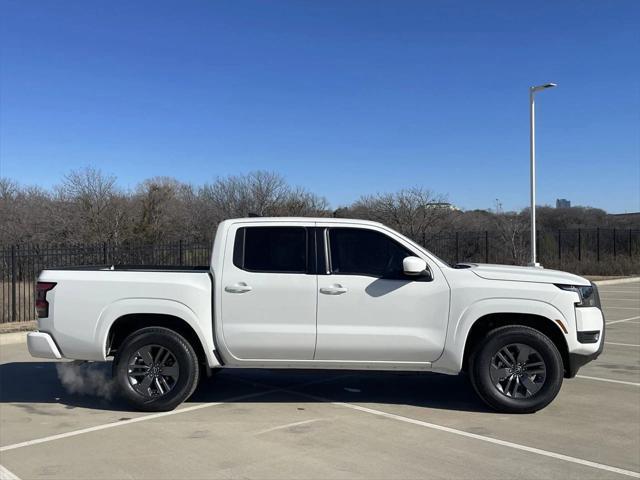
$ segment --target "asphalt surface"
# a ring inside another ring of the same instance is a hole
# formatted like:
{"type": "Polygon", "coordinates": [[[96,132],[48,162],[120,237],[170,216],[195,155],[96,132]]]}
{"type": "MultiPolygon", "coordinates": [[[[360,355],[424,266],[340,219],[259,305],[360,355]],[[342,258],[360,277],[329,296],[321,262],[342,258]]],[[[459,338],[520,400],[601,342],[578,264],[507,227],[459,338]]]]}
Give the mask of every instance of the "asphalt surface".
{"type": "Polygon", "coordinates": [[[96,389],[109,396],[100,376],[108,372],[108,365],[92,364],[89,385],[96,387],[92,392],[69,393],[58,378],[56,363],[31,359],[24,344],[0,346],[0,479],[205,478],[465,478],[640,478],[640,283],[600,287],[607,324],[605,350],[598,360],[582,368],[577,379],[566,380],[557,399],[545,409],[532,415],[503,415],[488,410],[477,398],[465,378],[431,374],[229,370],[203,383],[191,400],[169,414],[149,414],[129,411],[122,401],[96,396],[96,389]]]}

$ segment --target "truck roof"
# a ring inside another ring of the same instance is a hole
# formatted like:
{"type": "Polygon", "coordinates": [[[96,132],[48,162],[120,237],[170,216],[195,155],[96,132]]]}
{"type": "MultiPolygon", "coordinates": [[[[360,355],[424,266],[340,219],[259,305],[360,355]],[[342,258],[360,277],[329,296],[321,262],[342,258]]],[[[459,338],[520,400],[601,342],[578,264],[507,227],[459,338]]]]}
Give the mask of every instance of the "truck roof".
{"type": "Polygon", "coordinates": [[[224,220],[222,223],[249,222],[253,223],[286,222],[300,222],[311,223],[315,222],[322,223],[345,223],[378,226],[385,226],[381,223],[367,220],[344,218],[322,217],[248,217],[244,218],[236,218],[224,220]]]}

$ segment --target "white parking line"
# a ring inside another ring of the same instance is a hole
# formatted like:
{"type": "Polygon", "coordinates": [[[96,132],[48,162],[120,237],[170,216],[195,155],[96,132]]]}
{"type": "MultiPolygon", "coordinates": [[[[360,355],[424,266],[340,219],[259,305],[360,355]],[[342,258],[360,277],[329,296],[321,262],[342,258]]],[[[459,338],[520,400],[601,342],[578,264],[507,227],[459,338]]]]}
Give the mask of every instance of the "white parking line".
{"type": "MultiPolygon", "coordinates": [[[[637,472],[574,457],[550,451],[540,449],[469,432],[427,422],[358,405],[344,402],[337,402],[330,399],[289,389],[281,389],[285,392],[344,407],[420,426],[486,442],[532,453],[594,468],[636,478],[640,478],[640,472],[637,472]]],[[[582,377],[585,378],[594,378],[592,377],[582,377]]],[[[629,382],[619,382],[622,383],[631,383],[629,382]]],[[[264,388],[268,385],[262,385],[264,388]]]]}
{"type": "Polygon", "coordinates": [[[609,342],[605,342],[605,344],[610,345],[622,346],[633,347],[640,347],[640,344],[629,344],[625,343],[609,342]]]}
{"type": "Polygon", "coordinates": [[[316,422],[321,420],[323,419],[317,418],[315,419],[311,419],[282,425],[256,432],[256,435],[260,435],[262,434],[279,430],[307,424],[316,422]]]}
{"type": "Polygon", "coordinates": [[[121,421],[104,424],[50,436],[0,447],[0,452],[2,452],[62,439],[79,435],[111,428],[154,419],[209,407],[222,404],[219,402],[197,405],[167,412],[158,413],[121,421]]]}
{"type": "Polygon", "coordinates": [[[126,420],[109,423],[86,428],[63,433],[40,438],[0,447],[0,452],[2,452],[30,446],[93,432],[131,424],[183,413],[189,412],[219,405],[226,403],[276,392],[281,389],[275,389],[268,391],[260,392],[241,396],[230,399],[223,402],[215,402],[191,406],[171,411],[157,413],[138,417],[126,420]]]}
{"type": "Polygon", "coordinates": [[[606,310],[609,309],[615,309],[632,310],[640,310],[640,307],[628,307],[610,306],[605,306],[602,308],[606,310]]]}
{"type": "Polygon", "coordinates": [[[0,480],[20,480],[20,478],[10,471],[5,467],[2,465],[0,465],[0,480]]]}
{"type": "MultiPolygon", "coordinates": [[[[131,424],[168,416],[176,415],[223,404],[260,396],[278,392],[289,391],[285,388],[273,388],[270,390],[229,398],[221,402],[215,402],[191,406],[171,411],[145,415],[131,419],[104,424],[77,430],[49,436],[0,447],[0,452],[3,452],[57,440],[102,430],[131,424]]],[[[295,387],[297,388],[330,381],[351,376],[347,374],[338,377],[316,380],[304,383],[295,387]]],[[[245,382],[255,386],[260,384],[253,382],[245,382]]],[[[265,387],[271,388],[270,385],[265,387]]]]}
{"type": "Polygon", "coordinates": [[[605,382],[621,384],[635,386],[640,387],[640,383],[625,381],[596,377],[580,375],[576,375],[576,378],[586,379],[605,382]]]}
{"type": "MultiPolygon", "coordinates": [[[[198,410],[226,403],[260,396],[278,392],[286,392],[318,400],[339,406],[435,430],[476,440],[564,461],[635,478],[640,478],[640,472],[628,470],[529,446],[490,437],[427,422],[358,405],[344,402],[335,402],[330,399],[303,393],[284,387],[254,393],[231,398],[222,402],[216,402],[191,406],[172,411],[146,415],[132,419],[105,424],[9,445],[0,448],[0,452],[7,451],[101,430],[198,410]]],[[[20,480],[20,479],[0,464],[0,480],[20,480]]],[[[581,378],[639,386],[638,383],[584,376],[577,376],[581,378]]],[[[258,433],[266,433],[267,431],[295,426],[320,420],[319,418],[285,425],[263,431],[258,433]]],[[[297,388],[307,385],[337,380],[342,377],[335,377],[318,381],[310,382],[292,387],[297,388]]],[[[625,319],[613,322],[614,323],[633,319],[625,319]]],[[[253,381],[253,385],[259,385],[253,381]]]]}
{"type": "Polygon", "coordinates": [[[319,397],[313,397],[319,400],[329,401],[332,404],[391,419],[423,427],[477,440],[502,446],[543,456],[557,459],[602,470],[636,478],[640,478],[640,472],[631,471],[620,468],[554,452],[498,439],[468,432],[415,419],[349,403],[339,402],[335,402],[319,397]]]}
{"type": "Polygon", "coordinates": [[[633,316],[635,317],[631,317],[623,319],[607,322],[606,321],[606,325],[610,325],[620,323],[627,322],[635,320],[640,319],[640,316],[633,316]]]}

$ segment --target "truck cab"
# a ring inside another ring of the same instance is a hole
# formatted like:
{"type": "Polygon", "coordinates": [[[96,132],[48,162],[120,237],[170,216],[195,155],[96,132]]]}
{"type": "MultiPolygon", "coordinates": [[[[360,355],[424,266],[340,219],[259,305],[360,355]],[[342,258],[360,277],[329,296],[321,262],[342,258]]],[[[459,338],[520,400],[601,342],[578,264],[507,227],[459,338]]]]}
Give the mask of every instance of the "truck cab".
{"type": "Polygon", "coordinates": [[[216,244],[225,246],[223,256],[217,256],[222,275],[215,289],[218,312],[222,355],[229,363],[258,365],[265,361],[323,364],[327,367],[357,368],[359,364],[372,368],[426,368],[441,355],[444,347],[450,300],[450,288],[437,262],[401,236],[370,222],[346,221],[290,221],[267,220],[260,222],[253,219],[247,222],[230,222],[219,229],[227,234],[224,239],[216,238],[216,244]],[[408,257],[419,264],[418,271],[408,274],[402,265],[408,257]]]}

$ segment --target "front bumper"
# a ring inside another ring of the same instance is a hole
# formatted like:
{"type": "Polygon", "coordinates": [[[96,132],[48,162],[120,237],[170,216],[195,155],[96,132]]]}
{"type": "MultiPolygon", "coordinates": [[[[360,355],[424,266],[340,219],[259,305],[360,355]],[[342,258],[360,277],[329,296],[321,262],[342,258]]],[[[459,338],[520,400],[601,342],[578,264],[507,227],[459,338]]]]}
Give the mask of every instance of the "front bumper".
{"type": "MultiPolygon", "coordinates": [[[[598,358],[604,349],[606,324],[603,314],[600,309],[601,324],[601,333],[599,336],[599,346],[595,352],[586,354],[582,353],[569,353],[569,364],[566,373],[566,378],[571,378],[575,377],[579,369],[586,364],[598,358]]],[[[596,325],[591,328],[593,328],[592,332],[583,332],[586,333],[594,333],[600,330],[600,325],[596,325]]],[[[579,324],[579,328],[590,328],[579,324]]],[[[593,344],[590,341],[589,344],[593,344]]]]}
{"type": "Polygon", "coordinates": [[[48,333],[42,332],[32,332],[27,335],[27,345],[30,354],[34,357],[53,359],[59,359],[63,358],[59,350],[52,337],[48,333]]]}

